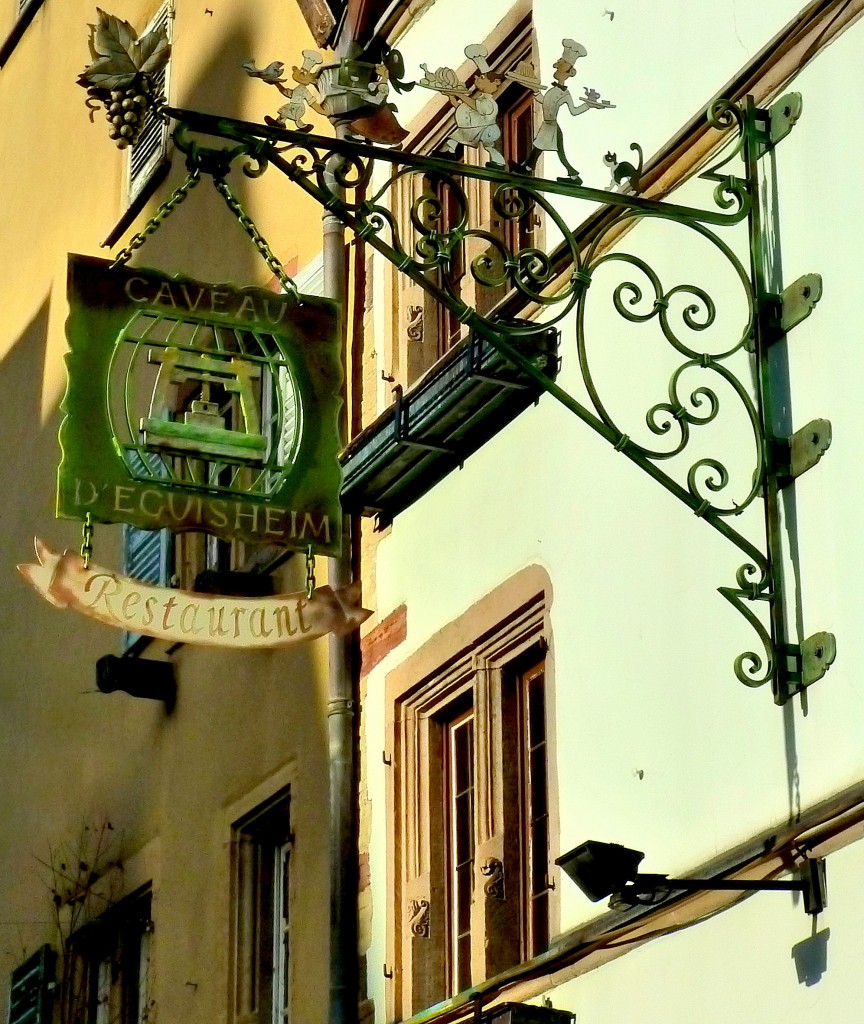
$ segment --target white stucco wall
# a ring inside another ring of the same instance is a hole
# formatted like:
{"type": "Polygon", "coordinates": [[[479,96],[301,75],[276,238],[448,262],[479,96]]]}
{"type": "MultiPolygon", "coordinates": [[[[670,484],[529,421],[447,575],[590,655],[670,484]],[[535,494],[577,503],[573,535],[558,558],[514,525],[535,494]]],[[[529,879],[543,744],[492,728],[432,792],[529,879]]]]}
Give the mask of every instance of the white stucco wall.
{"type": "MultiPolygon", "coordinates": [[[[776,708],[768,687],[748,690],[733,677],[732,659],[759,643],[747,624],[715,590],[732,582],[745,556],[547,395],[401,516],[378,547],[376,578],[380,617],[405,602],[409,637],[370,675],[366,720],[370,793],[384,794],[384,680],[389,671],[447,623],[526,565],[541,564],[550,576],[560,851],[591,837],[645,849],[647,871],[683,872],[864,777],[864,691],[859,684],[864,650],[859,624],[864,594],[858,515],[864,496],[856,444],[861,418],[857,398],[861,359],[856,336],[857,282],[864,201],[854,179],[864,154],[860,131],[864,101],[855,89],[864,40],[859,24],[798,75],[793,87],[805,97],[803,119],[776,151],[784,283],[816,270],[826,282],[822,303],[788,338],[794,427],[820,416],[833,420],[834,443],[820,465],[795,485],[803,637],[824,629],[837,634],[838,662],[802,701],[776,708]]],[[[855,870],[864,853],[857,847],[830,857],[830,984],[800,985],[788,950],[809,934],[810,922],[787,896],[763,895],[680,935],[654,942],[554,994],[554,1002],[594,1022],[757,1019],[779,1021],[818,1005],[824,1020],[845,1020],[843,1003],[855,981],[855,870]]],[[[590,49],[575,82],[592,85],[619,104],[615,110],[563,121],[568,152],[597,153],[597,186],[605,185],[598,156],[612,147],[622,156],[633,138],[652,154],[797,12],[797,2],[744,5],[615,2],[614,21],[602,15],[604,5],[578,4],[567,17],[552,0],[537,0],[535,18],[544,79],[565,35],[576,37],[590,49]]],[[[593,360],[622,430],[642,440],[646,409],[663,399],[673,363],[651,327],[639,328],[634,338],[608,302],[598,310],[599,277],[589,296],[593,360]]],[[[483,37],[501,14],[501,5],[439,1],[400,43],[408,64],[459,65],[463,44],[483,37]]],[[[718,281],[716,263],[682,242],[684,228],[661,231],[637,228],[622,245],[647,257],[667,287],[685,281],[705,285],[722,308],[731,301],[735,316],[717,323],[729,338],[742,320],[732,277],[718,281]]],[[[370,964],[385,963],[387,822],[383,797],[373,802],[372,876],[375,908],[370,964]]],[[[746,493],[753,452],[740,416],[722,393],[724,412],[709,453],[721,455],[746,493]]],[[[565,879],[558,885],[562,930],[591,919],[598,911],[565,879]]],[[[562,323],[562,386],[581,396],[573,321],[562,323]]],[[[764,549],[760,502],[733,523],[764,549]]],[[[674,199],[708,202],[707,183],[690,183],[674,199]]],[[[740,226],[734,245],[746,262],[746,227],[740,226]]],[[[373,993],[383,1007],[384,981],[371,971],[373,993]]],[[[747,380],[746,360],[736,370],[747,380]]]]}

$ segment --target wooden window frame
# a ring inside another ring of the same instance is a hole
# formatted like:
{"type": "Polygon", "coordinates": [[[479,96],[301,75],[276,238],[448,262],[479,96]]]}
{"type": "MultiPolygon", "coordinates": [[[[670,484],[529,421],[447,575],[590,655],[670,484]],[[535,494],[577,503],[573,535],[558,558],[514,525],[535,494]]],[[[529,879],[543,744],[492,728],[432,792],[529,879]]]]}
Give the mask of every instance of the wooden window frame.
{"type": "MultiPolygon", "coordinates": [[[[531,848],[524,829],[526,801],[517,795],[523,791],[527,756],[522,750],[523,716],[518,698],[520,673],[544,661],[546,680],[552,678],[548,655],[547,591],[541,569],[525,570],[428,642],[387,678],[388,715],[392,722],[391,744],[393,765],[388,797],[392,842],[388,855],[388,882],[393,910],[387,953],[394,968],[388,1000],[388,1019],[403,1019],[467,987],[468,976],[454,958],[455,922],[447,780],[447,731],[470,709],[474,722],[474,860],[470,950],[470,984],[488,979],[535,954],[555,931],[558,911],[554,893],[546,891],[546,934],[533,935],[526,895],[531,874],[526,865],[531,848]]],[[[546,747],[546,827],[545,876],[547,887],[557,827],[551,736],[547,728],[543,737],[546,747]]],[[[544,719],[550,721],[551,688],[546,684],[544,719]]]]}
{"type": "Polygon", "coordinates": [[[149,971],[153,926],[151,918],[152,895],[149,885],[111,906],[102,916],[82,927],[72,938],[74,964],[70,976],[73,985],[82,992],[84,1019],[89,1024],[144,1024],[150,1015],[150,982],[149,971]]]}
{"type": "Polygon", "coordinates": [[[291,865],[293,842],[291,826],[290,786],[232,824],[232,912],[231,931],[233,974],[231,1020],[236,1024],[290,1024],[292,978],[291,973],[291,865]]]}

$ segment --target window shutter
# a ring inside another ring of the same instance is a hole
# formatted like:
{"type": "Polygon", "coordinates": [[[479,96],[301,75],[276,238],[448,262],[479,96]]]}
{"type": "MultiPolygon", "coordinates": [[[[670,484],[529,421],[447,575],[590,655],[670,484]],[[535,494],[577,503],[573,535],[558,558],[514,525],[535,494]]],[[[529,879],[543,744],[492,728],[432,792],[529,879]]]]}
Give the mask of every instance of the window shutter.
{"type": "Polygon", "coordinates": [[[167,585],[169,576],[168,570],[169,536],[166,530],[145,530],[127,525],[124,528],[124,573],[144,583],[167,585]]]}
{"type": "MultiPolygon", "coordinates": [[[[147,530],[124,524],[123,529],[123,573],[141,582],[163,586],[168,585],[171,575],[172,538],[168,530],[147,530]]],[[[129,452],[130,466],[136,474],[145,471],[145,467],[138,452],[129,452]]],[[[169,473],[164,464],[159,465],[157,475],[165,478],[169,473]]]]}
{"type": "Polygon", "coordinates": [[[54,952],[48,945],[44,946],[12,972],[10,990],[8,1024],[51,1024],[52,1016],[52,996],[56,957],[54,952]]]}
{"type": "MultiPolygon", "coordinates": [[[[130,201],[140,192],[153,172],[166,155],[168,139],[168,125],[158,117],[152,108],[148,108],[145,115],[142,133],[129,151],[129,179],[128,191],[130,201]]],[[[155,95],[164,95],[167,99],[168,75],[168,64],[153,77],[153,91],[155,95]]],[[[158,27],[165,27],[170,37],[169,8],[167,4],[158,13],[142,35],[158,27]]]]}

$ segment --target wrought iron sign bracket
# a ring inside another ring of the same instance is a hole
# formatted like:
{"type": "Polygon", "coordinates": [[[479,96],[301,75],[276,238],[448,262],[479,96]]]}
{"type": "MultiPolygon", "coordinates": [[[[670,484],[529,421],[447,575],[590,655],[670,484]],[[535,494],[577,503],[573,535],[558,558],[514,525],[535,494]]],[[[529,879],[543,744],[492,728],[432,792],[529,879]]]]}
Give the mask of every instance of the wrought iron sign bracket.
{"type": "MultiPolygon", "coordinates": [[[[244,174],[257,178],[273,165],[455,316],[477,338],[485,341],[744,553],[735,584],[717,588],[755,630],[762,647],[737,656],[733,669],[740,682],[754,688],[769,683],[779,705],[822,676],[834,658],[834,636],[819,632],[795,644],[788,637],[780,510],[780,491],[817,462],[830,443],[830,423],[820,419],[784,437],[775,432],[776,368],[772,355],[791,329],[809,315],[821,294],[821,278],[809,274],[782,291],[774,287],[763,217],[759,162],[789,132],[801,113],[800,97],[792,95],[764,110],[719,100],[707,114],[716,130],[738,130],[730,152],[699,176],[714,185],[714,205],[703,209],[575,184],[574,179],[543,179],[517,169],[462,164],[438,155],[422,156],[355,140],[333,138],[170,108],[164,113],[177,121],[175,140],[188,153],[195,132],[231,142],[231,158],[245,156],[244,174]],[[651,323],[679,358],[665,395],[646,411],[649,440],[642,443],[615,421],[601,399],[589,352],[586,306],[601,276],[622,268],[629,275],[611,291],[613,310],[631,326],[651,323]],[[720,253],[730,268],[744,308],[741,333],[710,342],[710,330],[717,321],[717,303],[704,287],[682,283],[666,287],[645,259],[621,249],[629,228],[641,220],[671,223],[720,253]],[[755,466],[738,496],[732,498],[731,471],[716,457],[698,457],[677,477],[663,468],[684,452],[691,438],[714,421],[720,409],[719,384],[740,404],[753,437],[755,466]],[[589,402],[579,401],[519,350],[519,341],[542,325],[553,326],[573,311],[576,322],[576,359],[589,402]],[[476,287],[515,293],[522,306],[539,309],[538,322],[513,319],[467,304],[457,280],[468,269],[476,287]],[[510,233],[472,226],[463,180],[476,179],[489,184],[493,215],[510,233]],[[539,212],[564,239],[552,256],[537,247],[512,245],[522,218],[535,218],[539,212]],[[764,552],[731,524],[760,496],[764,504],[766,539],[764,552]],[[555,195],[601,204],[601,213],[573,229],[550,200],[555,195]],[[751,265],[746,268],[718,232],[747,222],[751,265]],[[418,194],[410,206],[409,224],[399,222],[385,200],[418,194]],[[755,401],[741,371],[742,353],[757,378],[755,401]]],[[[397,415],[397,430],[407,426],[397,415]]]]}

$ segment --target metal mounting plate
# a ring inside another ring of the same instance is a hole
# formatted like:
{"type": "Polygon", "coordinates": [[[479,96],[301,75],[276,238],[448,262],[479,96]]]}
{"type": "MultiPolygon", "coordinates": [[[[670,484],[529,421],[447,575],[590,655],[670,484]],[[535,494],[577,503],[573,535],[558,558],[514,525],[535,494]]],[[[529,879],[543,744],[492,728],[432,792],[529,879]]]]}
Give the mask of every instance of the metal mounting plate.
{"type": "Polygon", "coordinates": [[[827,632],[819,632],[813,634],[801,643],[801,688],[806,687],[822,678],[833,663],[836,657],[836,640],[834,634],[827,632]]]}
{"type": "Polygon", "coordinates": [[[783,331],[788,332],[809,316],[822,296],[823,284],[821,275],[817,273],[813,273],[804,275],[785,288],[782,294],[782,303],[781,322],[783,331]]]}
{"type": "Polygon", "coordinates": [[[777,472],[779,486],[784,486],[814,467],[820,460],[832,443],[832,426],[829,420],[820,418],[811,421],[788,438],[777,443],[781,446],[781,465],[777,472]]]}
{"type": "Polygon", "coordinates": [[[836,640],[833,633],[823,631],[813,634],[798,645],[789,645],[786,649],[787,671],[785,677],[785,685],[777,694],[775,699],[778,704],[784,704],[789,699],[822,678],[833,663],[836,656],[836,640]]]}
{"type": "Polygon", "coordinates": [[[784,95],[769,107],[770,123],[770,140],[772,145],[776,145],[787,137],[799,119],[803,109],[803,101],[801,93],[793,92],[784,95]]]}

